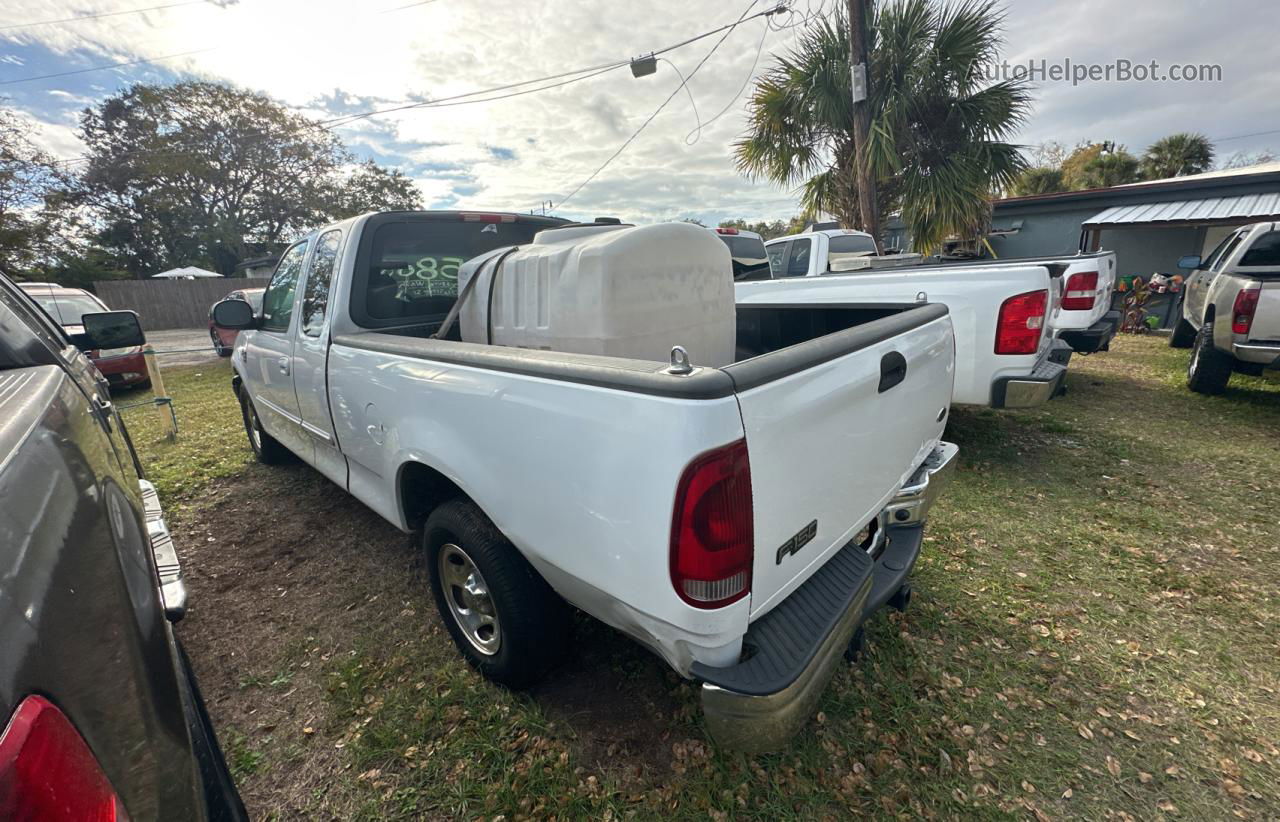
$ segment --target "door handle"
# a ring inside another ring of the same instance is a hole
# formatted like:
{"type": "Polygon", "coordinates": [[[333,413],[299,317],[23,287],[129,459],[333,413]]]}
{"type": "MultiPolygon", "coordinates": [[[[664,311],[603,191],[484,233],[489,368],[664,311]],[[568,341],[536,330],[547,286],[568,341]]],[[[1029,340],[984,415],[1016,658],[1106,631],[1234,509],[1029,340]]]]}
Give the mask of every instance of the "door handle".
{"type": "Polygon", "coordinates": [[[881,362],[881,374],[878,387],[878,393],[883,393],[897,385],[903,381],[907,372],[907,363],[905,357],[898,352],[892,351],[883,356],[881,362]]]}
{"type": "Polygon", "coordinates": [[[277,360],[277,364],[279,369],[282,374],[287,375],[290,373],[290,362],[288,357],[281,356],[277,360]]]}

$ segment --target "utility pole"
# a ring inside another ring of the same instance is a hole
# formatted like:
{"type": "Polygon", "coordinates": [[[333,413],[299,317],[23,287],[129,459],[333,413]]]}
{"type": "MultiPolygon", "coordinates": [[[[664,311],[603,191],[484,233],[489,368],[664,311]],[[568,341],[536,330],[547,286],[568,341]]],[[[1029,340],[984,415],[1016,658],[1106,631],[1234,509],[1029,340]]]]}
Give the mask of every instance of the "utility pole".
{"type": "Polygon", "coordinates": [[[867,145],[870,127],[870,78],[868,69],[867,30],[867,9],[872,0],[846,0],[850,29],[850,64],[852,81],[854,118],[853,137],[855,156],[854,162],[859,208],[863,223],[862,228],[872,236],[878,253],[883,253],[880,236],[880,226],[875,184],[869,168],[867,145]]]}

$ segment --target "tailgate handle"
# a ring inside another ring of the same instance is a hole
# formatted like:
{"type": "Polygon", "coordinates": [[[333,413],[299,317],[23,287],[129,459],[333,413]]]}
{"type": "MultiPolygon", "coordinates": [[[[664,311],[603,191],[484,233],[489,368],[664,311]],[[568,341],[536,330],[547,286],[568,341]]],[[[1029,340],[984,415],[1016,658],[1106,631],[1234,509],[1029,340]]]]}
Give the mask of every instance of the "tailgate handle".
{"type": "Polygon", "coordinates": [[[878,387],[878,393],[883,393],[902,382],[905,378],[907,370],[907,363],[905,357],[897,351],[893,351],[884,355],[881,361],[881,374],[878,387]]]}

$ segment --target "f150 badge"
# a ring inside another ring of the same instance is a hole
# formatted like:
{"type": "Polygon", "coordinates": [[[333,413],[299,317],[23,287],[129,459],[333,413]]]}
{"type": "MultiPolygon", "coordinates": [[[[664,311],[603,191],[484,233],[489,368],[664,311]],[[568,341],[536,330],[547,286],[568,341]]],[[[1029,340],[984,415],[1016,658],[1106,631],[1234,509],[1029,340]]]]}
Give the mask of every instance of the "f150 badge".
{"type": "Polygon", "coordinates": [[[777,549],[776,558],[776,564],[780,565],[786,556],[797,553],[815,537],[818,524],[816,518],[793,536],[777,549]]]}

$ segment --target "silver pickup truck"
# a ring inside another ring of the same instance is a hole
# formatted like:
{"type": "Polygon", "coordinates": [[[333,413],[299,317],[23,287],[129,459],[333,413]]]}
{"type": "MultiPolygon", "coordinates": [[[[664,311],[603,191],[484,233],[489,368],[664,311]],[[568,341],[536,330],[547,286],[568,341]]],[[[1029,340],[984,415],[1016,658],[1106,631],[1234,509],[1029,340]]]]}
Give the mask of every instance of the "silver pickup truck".
{"type": "Polygon", "coordinates": [[[1179,321],[1170,338],[1171,347],[1192,349],[1188,370],[1188,388],[1204,395],[1224,392],[1233,371],[1258,376],[1265,369],[1280,369],[1280,223],[1266,222],[1244,226],[1230,234],[1204,259],[1194,255],[1181,258],[1179,267],[1193,271],[1186,283],[1179,321]]]}

